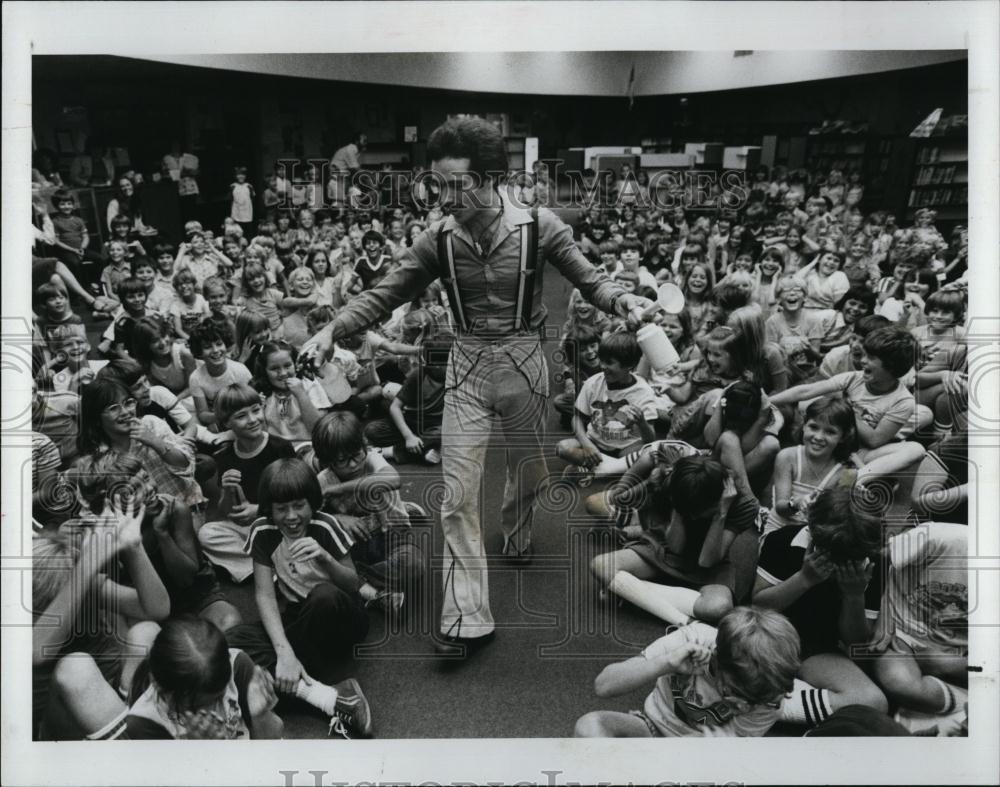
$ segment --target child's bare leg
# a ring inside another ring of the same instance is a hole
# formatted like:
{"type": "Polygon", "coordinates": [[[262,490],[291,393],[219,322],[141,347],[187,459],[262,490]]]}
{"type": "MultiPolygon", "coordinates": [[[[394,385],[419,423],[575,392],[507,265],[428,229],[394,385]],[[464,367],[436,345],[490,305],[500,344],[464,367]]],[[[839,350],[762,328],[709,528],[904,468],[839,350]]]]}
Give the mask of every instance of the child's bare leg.
{"type": "Polygon", "coordinates": [[[857,665],[844,655],[833,653],[826,653],[812,656],[803,662],[799,672],[799,678],[817,688],[826,690],[829,695],[831,713],[847,705],[860,704],[873,708],[883,713],[888,713],[888,705],[885,695],[857,665]]]}
{"type": "Polygon", "coordinates": [[[954,699],[940,677],[926,674],[914,656],[890,652],[879,657],[875,664],[875,677],[884,690],[889,699],[903,707],[925,713],[943,713],[954,703],[954,699]]]}
{"type": "Polygon", "coordinates": [[[653,736],[644,720],[631,714],[612,711],[595,711],[586,714],[577,720],[574,731],[574,737],[605,737],[618,738],[641,737],[648,738],[653,736]]]}
{"type": "Polygon", "coordinates": [[[943,384],[939,383],[923,388],[918,388],[915,392],[915,397],[918,404],[924,405],[929,407],[933,407],[935,402],[940,395],[944,392],[944,388],[943,384]]]}
{"type": "MultiPolygon", "coordinates": [[[[723,585],[706,585],[701,590],[693,604],[692,609],[693,617],[714,625],[734,607],[733,596],[729,588],[723,585]]],[[[676,588],[676,590],[688,590],[681,588],[676,588]]]]}
{"type": "Polygon", "coordinates": [[[659,571],[648,563],[634,551],[630,549],[623,549],[602,554],[595,557],[590,564],[591,570],[594,575],[601,583],[604,588],[610,585],[617,572],[624,571],[640,579],[653,579],[660,575],[659,571]]]}
{"type": "Polygon", "coordinates": [[[89,654],[77,652],[67,655],[60,660],[53,673],[51,692],[45,720],[46,737],[57,740],[80,739],[101,731],[126,710],[126,704],[116,691],[108,684],[94,660],[89,654]]]}
{"type": "Polygon", "coordinates": [[[587,496],[584,501],[584,507],[588,514],[610,522],[614,522],[616,518],[615,509],[610,500],[611,489],[587,496]]]}
{"type": "Polygon", "coordinates": [[[968,660],[966,656],[935,654],[921,654],[915,657],[923,674],[937,677],[953,685],[964,687],[968,685],[968,660]]]}
{"type": "Polygon", "coordinates": [[[208,605],[199,612],[199,616],[213,623],[223,632],[233,627],[242,623],[242,618],[237,608],[227,601],[221,599],[208,605]]]}

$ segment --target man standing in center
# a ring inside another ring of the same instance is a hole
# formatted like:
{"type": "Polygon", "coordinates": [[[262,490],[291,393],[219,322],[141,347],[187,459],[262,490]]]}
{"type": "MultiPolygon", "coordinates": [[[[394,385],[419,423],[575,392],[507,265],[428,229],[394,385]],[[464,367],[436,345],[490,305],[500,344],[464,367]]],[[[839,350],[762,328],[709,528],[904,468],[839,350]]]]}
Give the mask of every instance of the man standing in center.
{"type": "Polygon", "coordinates": [[[397,267],[376,286],[356,297],[303,350],[308,354],[330,355],[335,340],[373,324],[400,304],[412,300],[434,280],[440,278],[449,299],[457,330],[448,365],[442,431],[442,465],[445,488],[440,510],[445,541],[445,582],[439,651],[461,656],[492,639],[495,627],[489,604],[480,491],[493,418],[499,418],[506,444],[508,480],[502,510],[505,557],[526,562],[531,556],[531,532],[535,498],[548,479],[544,430],[548,392],[548,373],[540,337],[547,313],[541,299],[543,263],[550,263],[599,309],[639,322],[650,300],[627,293],[588,262],[574,243],[571,229],[549,210],[530,211],[511,203],[500,183],[508,168],[504,138],[494,126],[481,119],[467,118],[447,122],[430,135],[426,152],[441,191],[441,205],[451,206],[451,215],[422,233],[397,267]]]}

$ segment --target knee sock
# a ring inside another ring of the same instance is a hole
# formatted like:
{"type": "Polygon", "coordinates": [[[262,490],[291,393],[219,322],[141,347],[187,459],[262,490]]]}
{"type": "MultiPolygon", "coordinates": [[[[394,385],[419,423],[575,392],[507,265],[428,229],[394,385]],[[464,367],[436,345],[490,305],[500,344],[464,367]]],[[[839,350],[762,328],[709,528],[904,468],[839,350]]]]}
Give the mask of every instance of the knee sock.
{"type": "Polygon", "coordinates": [[[934,676],[923,676],[936,685],[939,689],[944,698],[941,708],[936,712],[941,715],[948,715],[954,712],[958,707],[960,700],[964,703],[965,697],[959,694],[968,695],[959,689],[934,676]]]}
{"type": "Polygon", "coordinates": [[[668,586],[639,579],[626,571],[618,571],[609,586],[610,590],[622,598],[669,623],[683,625],[689,622],[694,614],[694,605],[700,593],[691,589],[668,586]]]}
{"type": "Polygon", "coordinates": [[[796,679],[791,694],[785,697],[780,708],[781,720],[813,727],[826,720],[832,712],[830,691],[816,688],[803,681],[796,679]]]}
{"type": "Polygon", "coordinates": [[[309,684],[300,679],[295,690],[295,696],[331,716],[334,714],[339,691],[334,687],[315,680],[309,684]]]}

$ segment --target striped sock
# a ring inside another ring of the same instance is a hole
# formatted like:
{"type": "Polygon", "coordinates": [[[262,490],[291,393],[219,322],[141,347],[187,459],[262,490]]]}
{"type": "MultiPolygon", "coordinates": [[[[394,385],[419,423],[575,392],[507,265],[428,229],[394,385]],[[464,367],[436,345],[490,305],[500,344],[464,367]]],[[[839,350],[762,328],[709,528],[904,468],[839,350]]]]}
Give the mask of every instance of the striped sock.
{"type": "Polygon", "coordinates": [[[806,725],[812,728],[830,717],[830,694],[827,690],[817,689],[802,681],[796,680],[792,693],[785,698],[781,706],[781,720],[806,725]]]}
{"type": "Polygon", "coordinates": [[[938,685],[945,699],[942,707],[937,713],[940,715],[948,715],[954,712],[957,706],[957,699],[953,690],[947,683],[934,676],[924,676],[928,679],[938,685]]]}

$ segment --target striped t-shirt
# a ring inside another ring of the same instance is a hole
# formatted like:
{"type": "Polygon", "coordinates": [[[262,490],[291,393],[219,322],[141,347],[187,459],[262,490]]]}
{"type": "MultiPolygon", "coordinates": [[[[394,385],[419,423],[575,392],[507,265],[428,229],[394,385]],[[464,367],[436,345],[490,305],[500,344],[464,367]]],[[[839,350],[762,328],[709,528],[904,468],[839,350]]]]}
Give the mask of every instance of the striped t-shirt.
{"type": "MultiPolygon", "coordinates": [[[[271,567],[276,574],[278,587],[284,597],[294,604],[303,601],[314,587],[331,579],[329,574],[318,559],[297,560],[292,557],[290,548],[294,541],[284,536],[268,517],[261,517],[253,522],[244,550],[258,563],[271,567]]],[[[334,517],[320,512],[315,512],[303,536],[312,538],[338,561],[347,556],[355,541],[334,517]]]]}

